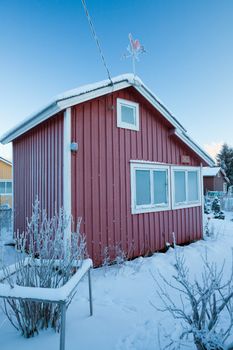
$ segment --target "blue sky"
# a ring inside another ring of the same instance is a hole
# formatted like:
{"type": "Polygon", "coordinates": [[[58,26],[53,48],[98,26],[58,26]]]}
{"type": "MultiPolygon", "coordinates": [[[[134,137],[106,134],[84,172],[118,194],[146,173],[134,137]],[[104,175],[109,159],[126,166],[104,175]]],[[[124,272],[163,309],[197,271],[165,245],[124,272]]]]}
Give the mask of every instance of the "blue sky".
{"type": "MultiPolygon", "coordinates": [[[[112,76],[132,71],[130,60],[121,60],[128,44],[128,33],[131,32],[135,38],[139,38],[147,52],[137,65],[137,73],[148,87],[158,96],[188,130],[190,135],[201,145],[213,145],[225,141],[232,145],[233,89],[233,0],[120,0],[116,1],[98,0],[85,0],[97,31],[112,76]]],[[[56,94],[71,88],[107,78],[90,31],[80,0],[0,0],[0,100],[1,104],[0,117],[0,135],[6,131],[42,105],[46,104],[56,94]]],[[[1,154],[10,157],[10,148],[0,147],[1,154]]]]}

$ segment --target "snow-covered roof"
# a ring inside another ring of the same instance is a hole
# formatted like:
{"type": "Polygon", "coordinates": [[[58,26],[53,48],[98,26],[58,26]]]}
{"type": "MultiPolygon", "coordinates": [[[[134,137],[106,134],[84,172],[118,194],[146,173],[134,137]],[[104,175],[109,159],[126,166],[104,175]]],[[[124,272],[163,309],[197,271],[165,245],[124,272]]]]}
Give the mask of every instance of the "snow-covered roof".
{"type": "Polygon", "coordinates": [[[216,176],[220,170],[222,168],[220,167],[203,167],[202,172],[203,176],[216,176]]]}
{"type": "Polygon", "coordinates": [[[7,164],[12,166],[12,163],[8,160],[2,157],[0,157],[0,161],[1,161],[7,164]]]}
{"type": "Polygon", "coordinates": [[[89,84],[72,90],[70,90],[55,97],[46,105],[38,111],[32,114],[20,123],[6,133],[0,138],[0,142],[4,144],[12,141],[24,133],[40,123],[66,108],[73,106],[77,104],[100,96],[132,86],[152,104],[164,117],[166,119],[174,126],[176,135],[195,152],[208,164],[212,166],[214,165],[214,161],[196,142],[191,139],[186,130],[173,115],[141,80],[140,78],[131,74],[125,74],[112,78],[112,81],[108,80],[104,80],[93,84],[89,84]]]}
{"type": "Polygon", "coordinates": [[[224,176],[227,181],[229,181],[224,170],[220,167],[204,167],[203,166],[202,171],[203,176],[210,177],[217,176],[218,173],[221,172],[223,176],[224,176]]]}

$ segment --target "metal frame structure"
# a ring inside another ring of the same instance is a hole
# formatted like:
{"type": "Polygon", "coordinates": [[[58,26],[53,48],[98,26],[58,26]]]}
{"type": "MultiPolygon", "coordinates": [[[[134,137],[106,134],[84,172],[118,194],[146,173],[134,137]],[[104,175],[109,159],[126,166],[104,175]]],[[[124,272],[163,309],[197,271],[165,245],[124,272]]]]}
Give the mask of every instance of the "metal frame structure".
{"type": "MultiPolygon", "coordinates": [[[[91,280],[91,271],[93,264],[91,259],[85,259],[82,264],[82,265],[66,284],[59,288],[51,288],[29,287],[15,285],[12,289],[9,285],[2,283],[6,278],[5,271],[3,270],[0,271],[0,298],[7,299],[7,298],[32,301],[37,302],[51,303],[55,303],[60,306],[61,314],[60,344],[59,350],[65,350],[66,315],[67,306],[77,291],[78,284],[85,275],[88,274],[88,281],[90,316],[94,315],[93,314],[92,287],[91,280]]],[[[17,264],[13,264],[7,268],[8,276],[14,274],[17,270],[17,264]]],[[[25,266],[29,264],[30,260],[29,258],[25,258],[25,266]]]]}

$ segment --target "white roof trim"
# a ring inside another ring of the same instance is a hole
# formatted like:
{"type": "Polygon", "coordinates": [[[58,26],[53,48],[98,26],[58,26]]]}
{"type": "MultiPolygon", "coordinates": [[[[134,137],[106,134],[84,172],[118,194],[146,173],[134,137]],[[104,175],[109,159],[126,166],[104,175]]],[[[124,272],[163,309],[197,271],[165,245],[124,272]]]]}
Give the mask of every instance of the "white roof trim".
{"type": "Polygon", "coordinates": [[[196,153],[204,160],[207,161],[205,162],[211,166],[214,166],[215,164],[214,160],[199,146],[196,142],[192,140],[186,132],[179,132],[181,131],[176,129],[175,131],[175,135],[181,139],[184,143],[196,153]]]}
{"type": "Polygon", "coordinates": [[[22,122],[12,129],[8,131],[8,132],[1,136],[0,143],[6,144],[12,141],[32,128],[61,111],[67,108],[75,105],[104,95],[127,87],[132,86],[132,84],[126,81],[116,82],[113,86],[109,84],[109,81],[107,81],[109,85],[107,86],[97,86],[97,84],[93,84],[93,89],[95,86],[95,90],[84,92],[79,89],[71,90],[70,97],[64,95],[60,95],[56,97],[54,101],[49,104],[39,111],[31,115],[22,122]],[[78,90],[80,95],[75,96],[73,91],[78,90]]]}
{"type": "Polygon", "coordinates": [[[52,102],[37,112],[31,115],[21,123],[14,128],[10,130],[1,137],[0,142],[4,144],[12,141],[32,128],[61,111],[67,108],[103,95],[132,86],[154,106],[175,129],[175,134],[196,153],[211,166],[214,166],[214,161],[209,155],[188,136],[184,127],[179,122],[167,109],[159,100],[142,82],[139,77],[136,77],[132,74],[123,74],[112,79],[113,86],[109,80],[106,80],[71,90],[54,98],[52,102]]]}
{"type": "Polygon", "coordinates": [[[12,166],[12,163],[8,160],[2,157],[0,157],[0,161],[1,161],[11,166],[12,166]]]}

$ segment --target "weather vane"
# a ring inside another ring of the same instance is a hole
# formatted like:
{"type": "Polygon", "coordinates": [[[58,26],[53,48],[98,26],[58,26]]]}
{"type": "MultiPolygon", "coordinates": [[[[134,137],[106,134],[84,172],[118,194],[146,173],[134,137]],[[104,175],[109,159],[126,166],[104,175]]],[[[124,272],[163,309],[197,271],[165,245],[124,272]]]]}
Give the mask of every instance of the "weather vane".
{"type": "Polygon", "coordinates": [[[146,52],[144,48],[144,46],[142,46],[138,39],[136,39],[134,40],[132,35],[131,33],[128,35],[129,39],[129,44],[127,48],[128,53],[126,54],[124,54],[124,58],[132,58],[133,73],[135,77],[136,73],[135,62],[140,60],[139,59],[140,54],[142,54],[146,52]]]}

